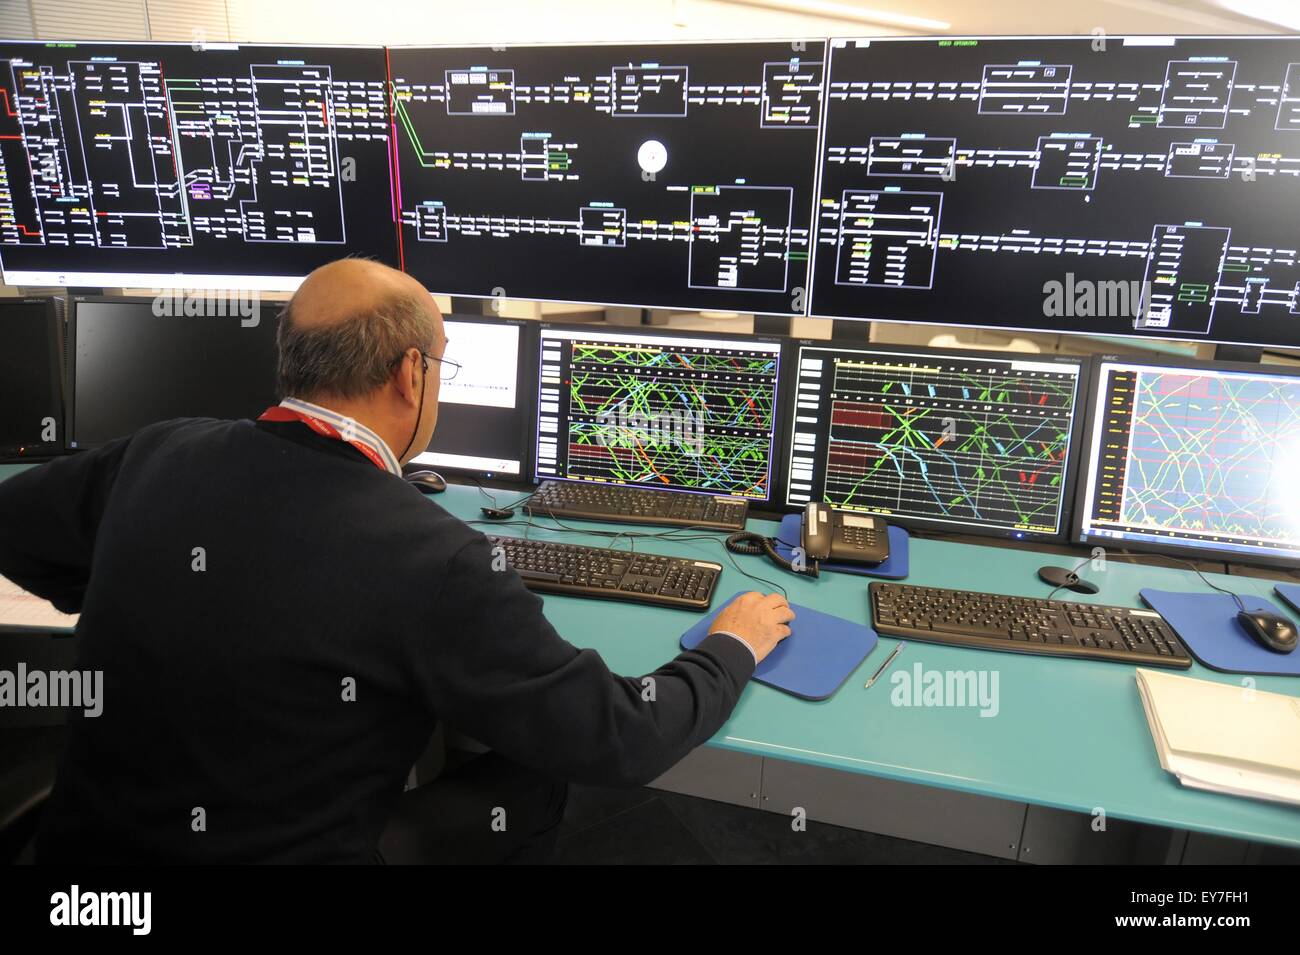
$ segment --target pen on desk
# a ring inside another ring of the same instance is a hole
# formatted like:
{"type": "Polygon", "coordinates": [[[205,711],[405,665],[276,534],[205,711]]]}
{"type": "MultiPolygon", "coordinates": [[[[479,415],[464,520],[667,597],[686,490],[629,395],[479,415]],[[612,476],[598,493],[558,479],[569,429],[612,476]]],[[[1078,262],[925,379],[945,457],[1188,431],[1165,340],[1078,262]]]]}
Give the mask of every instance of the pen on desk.
{"type": "Polygon", "coordinates": [[[900,642],[871,677],[864,686],[864,689],[869,689],[890,665],[896,657],[906,645],[906,642],[900,642]]]}

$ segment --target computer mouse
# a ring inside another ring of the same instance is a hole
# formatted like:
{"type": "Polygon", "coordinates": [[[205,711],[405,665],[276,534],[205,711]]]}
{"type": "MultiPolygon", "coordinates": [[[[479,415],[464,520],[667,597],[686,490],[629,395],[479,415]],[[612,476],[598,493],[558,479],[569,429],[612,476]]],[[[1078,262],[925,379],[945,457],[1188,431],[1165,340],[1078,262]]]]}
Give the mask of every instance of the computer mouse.
{"type": "Polygon", "coordinates": [[[428,494],[435,494],[445,492],[447,485],[445,480],[437,471],[427,470],[420,470],[407,475],[405,479],[423,493],[428,494]]]}
{"type": "Polygon", "coordinates": [[[1247,634],[1262,646],[1277,653],[1291,653],[1297,646],[1298,640],[1297,629],[1289,620],[1277,614],[1264,611],[1250,612],[1242,610],[1237,615],[1238,621],[1247,634]]]}

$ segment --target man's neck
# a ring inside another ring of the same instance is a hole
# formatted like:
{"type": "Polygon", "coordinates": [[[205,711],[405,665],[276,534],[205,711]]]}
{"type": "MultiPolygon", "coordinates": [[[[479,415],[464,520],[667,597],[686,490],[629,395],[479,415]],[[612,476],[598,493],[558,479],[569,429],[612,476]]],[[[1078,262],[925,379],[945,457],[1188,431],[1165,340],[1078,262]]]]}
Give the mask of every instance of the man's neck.
{"type": "Polygon", "coordinates": [[[402,435],[399,428],[387,416],[377,413],[373,406],[368,403],[333,397],[299,398],[298,399],[352,419],[377,435],[387,446],[394,456],[400,455],[405,449],[410,440],[410,434],[402,435]]]}

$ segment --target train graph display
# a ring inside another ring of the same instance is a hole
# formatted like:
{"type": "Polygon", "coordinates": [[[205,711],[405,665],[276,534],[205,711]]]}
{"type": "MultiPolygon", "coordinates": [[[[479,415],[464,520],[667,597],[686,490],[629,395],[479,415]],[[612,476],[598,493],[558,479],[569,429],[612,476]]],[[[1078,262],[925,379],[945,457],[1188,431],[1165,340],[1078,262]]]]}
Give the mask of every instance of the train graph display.
{"type": "Polygon", "coordinates": [[[540,344],[536,477],[594,481],[736,496],[764,502],[771,495],[780,344],[755,338],[734,339],[546,328],[541,331],[540,344]]]}
{"type": "Polygon", "coordinates": [[[1080,540],[1117,542],[1127,546],[1208,552],[1267,562],[1300,562],[1300,512],[1293,486],[1300,459],[1300,377],[1260,368],[1155,366],[1116,359],[1100,363],[1080,521],[1080,540]]]}
{"type": "Polygon", "coordinates": [[[798,350],[786,504],[797,507],[816,499],[844,509],[880,514],[895,522],[1025,537],[1054,537],[1064,532],[1072,440],[1082,369],[1081,361],[883,350],[804,344],[798,350]]]}

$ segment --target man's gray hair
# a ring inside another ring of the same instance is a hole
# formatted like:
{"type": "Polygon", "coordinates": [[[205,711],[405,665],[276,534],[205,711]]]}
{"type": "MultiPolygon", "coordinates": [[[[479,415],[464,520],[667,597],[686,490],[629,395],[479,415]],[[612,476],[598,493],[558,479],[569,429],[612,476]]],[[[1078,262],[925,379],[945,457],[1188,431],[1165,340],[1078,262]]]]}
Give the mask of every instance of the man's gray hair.
{"type": "Polygon", "coordinates": [[[411,347],[424,351],[432,344],[435,327],[434,318],[423,295],[389,292],[369,308],[329,324],[300,327],[294,321],[294,300],[290,300],[282,310],[277,332],[279,389],[282,397],[310,398],[320,396],[355,398],[371,393],[387,381],[397,360],[411,347]]]}

